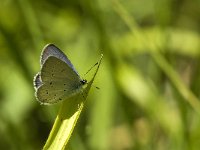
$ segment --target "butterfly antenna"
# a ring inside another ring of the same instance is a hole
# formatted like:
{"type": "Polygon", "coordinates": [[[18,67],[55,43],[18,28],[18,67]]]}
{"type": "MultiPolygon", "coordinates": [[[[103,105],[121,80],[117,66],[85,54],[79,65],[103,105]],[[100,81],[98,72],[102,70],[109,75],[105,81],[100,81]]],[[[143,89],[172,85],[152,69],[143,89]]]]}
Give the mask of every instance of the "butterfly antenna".
{"type": "MultiPolygon", "coordinates": [[[[90,71],[97,65],[98,65],[98,62],[94,64],[84,75],[84,76],[90,71]]],[[[94,86],[95,88],[99,90],[100,88],[96,86],[94,86]]],[[[104,54],[101,54],[101,58],[100,61],[102,59],[103,55],[104,54]]],[[[88,84],[87,82],[86,84],[88,84]]]]}
{"type": "MultiPolygon", "coordinates": [[[[99,90],[100,90],[100,88],[96,86],[92,85],[94,87],[99,90]]],[[[87,84],[88,84],[88,82],[84,83],[87,84]]]]}
{"type": "Polygon", "coordinates": [[[97,65],[98,65],[98,62],[94,64],[84,75],[84,76],[90,71],[97,65]]]}

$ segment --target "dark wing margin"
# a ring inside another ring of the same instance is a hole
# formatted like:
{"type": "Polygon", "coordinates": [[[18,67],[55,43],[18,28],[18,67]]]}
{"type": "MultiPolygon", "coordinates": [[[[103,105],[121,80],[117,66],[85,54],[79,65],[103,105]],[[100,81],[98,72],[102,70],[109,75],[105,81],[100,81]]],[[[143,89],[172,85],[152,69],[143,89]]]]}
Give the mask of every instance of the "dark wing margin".
{"type": "Polygon", "coordinates": [[[79,76],[78,72],[76,70],[69,59],[68,58],[60,49],[53,44],[47,44],[43,49],[41,56],[41,60],[40,61],[41,67],[42,67],[44,63],[48,58],[48,57],[53,56],[57,58],[62,60],[64,62],[71,68],[72,68],[73,71],[76,72],[77,75],[79,76]]]}
{"type": "Polygon", "coordinates": [[[42,84],[42,82],[40,72],[36,74],[33,81],[34,87],[36,89],[38,89],[42,84]]]}

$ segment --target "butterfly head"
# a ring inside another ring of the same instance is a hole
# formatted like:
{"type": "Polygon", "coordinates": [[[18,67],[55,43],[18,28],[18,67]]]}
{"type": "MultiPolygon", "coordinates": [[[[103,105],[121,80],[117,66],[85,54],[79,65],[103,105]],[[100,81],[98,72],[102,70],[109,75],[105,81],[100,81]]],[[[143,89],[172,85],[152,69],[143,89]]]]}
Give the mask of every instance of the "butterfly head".
{"type": "Polygon", "coordinates": [[[82,85],[83,85],[87,84],[87,80],[85,79],[84,79],[80,81],[82,85]]]}

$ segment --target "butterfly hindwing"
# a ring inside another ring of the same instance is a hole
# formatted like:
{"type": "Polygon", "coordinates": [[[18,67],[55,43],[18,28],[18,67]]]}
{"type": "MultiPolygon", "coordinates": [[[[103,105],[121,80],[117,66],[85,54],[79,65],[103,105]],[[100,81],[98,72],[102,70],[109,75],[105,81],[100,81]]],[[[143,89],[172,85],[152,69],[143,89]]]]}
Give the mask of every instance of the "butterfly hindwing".
{"type": "Polygon", "coordinates": [[[36,89],[42,85],[41,77],[40,72],[36,74],[34,78],[34,88],[36,89]]]}
{"type": "Polygon", "coordinates": [[[79,89],[71,89],[71,86],[67,85],[65,85],[61,82],[48,82],[44,84],[37,89],[36,96],[38,100],[39,101],[43,104],[53,104],[58,102],[59,101],[64,100],[76,94],[78,90],[79,89]]]}

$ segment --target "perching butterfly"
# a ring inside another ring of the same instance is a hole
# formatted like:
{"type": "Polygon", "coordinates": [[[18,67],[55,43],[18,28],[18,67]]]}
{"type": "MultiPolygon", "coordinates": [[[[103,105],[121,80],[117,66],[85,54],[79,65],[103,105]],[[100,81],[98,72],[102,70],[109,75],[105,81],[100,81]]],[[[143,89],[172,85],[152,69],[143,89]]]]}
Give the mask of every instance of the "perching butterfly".
{"type": "Polygon", "coordinates": [[[41,67],[41,72],[37,73],[34,79],[35,94],[38,101],[43,104],[53,104],[66,99],[73,96],[78,93],[83,91],[83,85],[87,84],[87,80],[81,79],[78,73],[70,61],[64,53],[58,48],[54,45],[53,44],[49,44],[44,47],[44,48],[42,52],[40,61],[41,67]]]}

